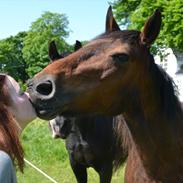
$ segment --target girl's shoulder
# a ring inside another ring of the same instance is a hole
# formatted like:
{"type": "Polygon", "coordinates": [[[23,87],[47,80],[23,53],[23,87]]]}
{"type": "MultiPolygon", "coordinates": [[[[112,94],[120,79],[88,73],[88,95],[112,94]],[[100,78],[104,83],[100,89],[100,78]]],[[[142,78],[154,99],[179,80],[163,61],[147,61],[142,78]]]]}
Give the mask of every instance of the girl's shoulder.
{"type": "Polygon", "coordinates": [[[10,156],[5,152],[0,150],[0,183],[17,183],[16,175],[14,165],[13,167],[13,163],[10,156]]]}

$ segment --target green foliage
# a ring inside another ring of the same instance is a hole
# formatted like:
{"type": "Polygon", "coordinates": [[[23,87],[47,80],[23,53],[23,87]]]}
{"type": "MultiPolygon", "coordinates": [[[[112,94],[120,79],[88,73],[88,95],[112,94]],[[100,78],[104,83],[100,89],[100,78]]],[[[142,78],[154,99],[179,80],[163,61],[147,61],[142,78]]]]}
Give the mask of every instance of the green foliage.
{"type": "Polygon", "coordinates": [[[69,35],[68,26],[68,22],[67,17],[63,14],[53,13],[49,12],[45,12],[42,16],[35,21],[30,28],[24,41],[23,55],[28,67],[27,71],[30,77],[31,77],[45,67],[49,63],[48,52],[48,45],[50,41],[55,40],[58,46],[62,48],[64,53],[64,51],[68,51],[70,50],[70,46],[66,43],[64,39],[69,35]]]}
{"type": "Polygon", "coordinates": [[[169,47],[183,51],[183,1],[181,0],[126,0],[116,0],[111,3],[112,4],[114,9],[114,13],[118,21],[121,25],[126,26],[130,29],[134,29],[141,30],[147,18],[148,17],[152,14],[154,10],[158,8],[161,10],[163,19],[162,22],[162,26],[161,31],[155,46],[162,47],[169,47]]]}
{"type": "Polygon", "coordinates": [[[12,36],[6,39],[0,41],[0,71],[3,72],[7,73],[14,77],[17,81],[18,80],[23,83],[28,79],[28,76],[26,72],[27,66],[22,54],[23,41],[26,35],[26,32],[21,32],[16,35],[17,36],[12,36]]]}
{"type": "MultiPolygon", "coordinates": [[[[67,152],[65,148],[64,141],[59,139],[52,139],[50,131],[48,127],[48,122],[41,120],[37,119],[28,125],[24,130],[21,136],[22,141],[25,152],[25,158],[30,161],[35,165],[46,173],[57,181],[57,182],[64,183],[77,182],[69,164],[69,158],[67,152]]],[[[19,183],[50,183],[50,181],[40,174],[30,166],[26,164],[25,171],[24,169],[24,174],[17,172],[18,180],[19,183]]],[[[124,177],[123,178],[124,173],[124,169],[122,168],[113,175],[112,183],[123,183],[124,177]]],[[[99,182],[97,173],[90,167],[89,171],[88,183],[95,183],[99,182]]]]}
{"type": "Polygon", "coordinates": [[[127,26],[131,23],[130,18],[131,15],[134,11],[139,5],[141,1],[142,0],[115,0],[115,1],[111,3],[113,7],[114,11],[115,16],[116,14],[116,19],[119,23],[121,25],[126,27],[127,26]]]}
{"type": "Polygon", "coordinates": [[[170,0],[172,1],[168,1],[167,6],[164,12],[164,20],[163,18],[164,26],[161,35],[166,35],[165,39],[168,44],[168,46],[176,49],[176,48],[180,50],[181,51],[183,51],[183,1],[181,0],[170,0]]]}

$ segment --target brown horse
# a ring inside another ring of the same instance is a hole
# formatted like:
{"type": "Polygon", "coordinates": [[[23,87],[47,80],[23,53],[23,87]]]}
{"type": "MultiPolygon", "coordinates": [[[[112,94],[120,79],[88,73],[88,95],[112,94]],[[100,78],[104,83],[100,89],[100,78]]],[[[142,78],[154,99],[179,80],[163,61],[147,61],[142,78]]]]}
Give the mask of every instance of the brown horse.
{"type": "Polygon", "coordinates": [[[29,83],[29,90],[32,102],[41,118],[48,119],[55,117],[57,114],[72,115],[87,114],[89,113],[114,115],[123,113],[134,143],[128,158],[126,173],[126,183],[140,183],[144,182],[159,183],[183,183],[183,112],[175,92],[173,82],[167,74],[155,64],[154,59],[150,52],[150,47],[157,37],[159,33],[161,24],[161,14],[157,9],[154,13],[147,21],[142,31],[130,30],[121,31],[112,15],[111,9],[109,8],[106,24],[106,32],[93,40],[76,52],[63,59],[62,62],[57,61],[48,66],[35,76],[33,80],[29,83]]]}

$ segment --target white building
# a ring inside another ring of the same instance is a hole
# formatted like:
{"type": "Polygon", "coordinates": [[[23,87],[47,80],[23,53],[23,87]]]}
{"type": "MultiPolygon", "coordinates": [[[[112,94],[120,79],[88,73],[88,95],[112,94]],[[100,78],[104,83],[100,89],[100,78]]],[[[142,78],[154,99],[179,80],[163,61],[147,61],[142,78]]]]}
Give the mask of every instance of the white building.
{"type": "Polygon", "coordinates": [[[183,66],[183,54],[178,53],[177,52],[176,57],[173,53],[172,49],[169,48],[164,51],[165,55],[167,55],[164,60],[161,61],[159,56],[155,56],[155,62],[164,68],[169,75],[171,76],[178,87],[179,93],[179,97],[182,102],[183,102],[183,72],[180,68],[182,64],[183,66]]]}

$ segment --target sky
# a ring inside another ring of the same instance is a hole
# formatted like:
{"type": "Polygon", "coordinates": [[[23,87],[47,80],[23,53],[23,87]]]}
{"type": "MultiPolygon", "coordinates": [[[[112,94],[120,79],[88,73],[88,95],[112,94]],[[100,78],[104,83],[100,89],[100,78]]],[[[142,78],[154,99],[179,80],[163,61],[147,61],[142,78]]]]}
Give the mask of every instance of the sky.
{"type": "Polygon", "coordinates": [[[69,21],[69,25],[68,26],[71,31],[70,35],[66,40],[69,44],[74,44],[76,39],[79,40],[89,40],[104,32],[105,28],[105,18],[108,6],[110,0],[0,0],[0,39],[8,37],[11,35],[15,35],[21,31],[27,31],[31,25],[31,23],[41,16],[45,11],[49,11],[55,13],[64,13],[67,17],[69,21]]]}

